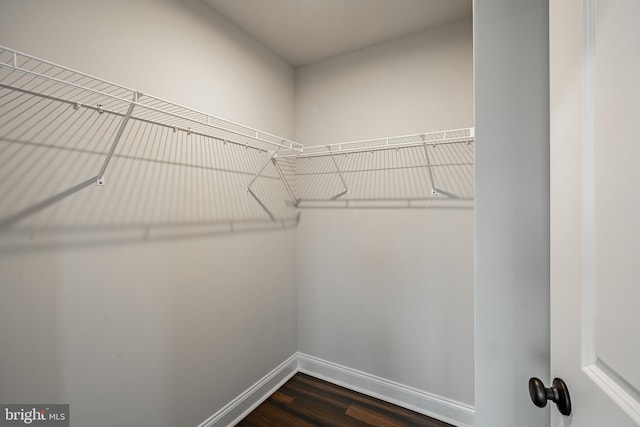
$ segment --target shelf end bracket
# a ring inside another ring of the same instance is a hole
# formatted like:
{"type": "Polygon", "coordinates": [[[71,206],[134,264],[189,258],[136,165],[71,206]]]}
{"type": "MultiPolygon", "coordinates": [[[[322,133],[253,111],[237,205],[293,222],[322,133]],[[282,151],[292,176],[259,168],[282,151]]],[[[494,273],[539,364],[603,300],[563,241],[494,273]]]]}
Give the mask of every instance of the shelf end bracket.
{"type": "Polygon", "coordinates": [[[117,131],[108,153],[97,176],[96,183],[97,186],[104,186],[105,182],[104,175],[111,160],[117,146],[123,134],[127,124],[131,116],[137,102],[139,98],[142,94],[135,91],[133,99],[117,131]]]}

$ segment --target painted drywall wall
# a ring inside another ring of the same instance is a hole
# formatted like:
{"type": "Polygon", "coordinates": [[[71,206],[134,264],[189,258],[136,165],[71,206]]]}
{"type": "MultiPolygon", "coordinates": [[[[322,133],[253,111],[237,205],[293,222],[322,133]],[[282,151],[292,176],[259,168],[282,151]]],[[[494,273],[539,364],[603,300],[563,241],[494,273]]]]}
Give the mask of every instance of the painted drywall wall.
{"type": "MultiPolygon", "coordinates": [[[[460,402],[473,405],[473,209],[417,209],[411,210],[305,209],[297,233],[298,341],[301,352],[460,402]]],[[[439,27],[423,33],[300,68],[296,78],[296,137],[310,144],[334,143],[347,140],[407,134],[473,126],[472,27],[469,19],[439,27]]]]}
{"type": "MultiPolygon", "coordinates": [[[[19,403],[70,403],[72,425],[111,426],[195,426],[226,404],[296,351],[294,252],[294,231],[200,235],[195,237],[122,243],[93,241],[74,246],[63,245],[55,233],[44,247],[30,245],[28,250],[6,250],[0,253],[0,348],[0,401],[19,403]]],[[[287,137],[293,136],[294,70],[198,1],[169,0],[107,1],[66,0],[58,2],[1,0],[0,5],[0,44],[84,71],[130,87],[287,137]]],[[[114,175],[103,191],[112,191],[114,175]]],[[[96,187],[83,190],[95,194],[96,187]]]]}
{"type": "Polygon", "coordinates": [[[315,145],[385,136],[412,134],[473,126],[473,121],[471,100],[473,96],[471,18],[367,49],[360,50],[297,69],[296,76],[296,136],[307,145],[315,145]]]}
{"type": "Polygon", "coordinates": [[[536,426],[549,424],[549,409],[537,409],[529,400],[527,385],[529,377],[549,378],[549,91],[548,0],[528,1],[491,0],[474,2],[476,149],[476,206],[475,350],[476,356],[475,366],[476,426],[481,427],[536,426]]]}
{"type": "Polygon", "coordinates": [[[108,2],[65,0],[56,4],[43,0],[29,0],[25,2],[2,0],[0,4],[0,41],[3,45],[145,92],[212,114],[286,137],[291,137],[294,89],[291,84],[293,69],[253,39],[197,0],[178,1],[118,0],[108,2]],[[269,109],[263,107],[272,103],[277,107],[269,109]]]}

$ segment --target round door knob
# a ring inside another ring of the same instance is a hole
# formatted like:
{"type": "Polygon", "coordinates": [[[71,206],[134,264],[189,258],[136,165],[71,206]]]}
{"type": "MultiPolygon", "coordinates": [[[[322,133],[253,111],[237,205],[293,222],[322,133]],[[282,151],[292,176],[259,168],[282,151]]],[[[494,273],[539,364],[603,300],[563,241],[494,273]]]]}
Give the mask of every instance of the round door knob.
{"type": "Polygon", "coordinates": [[[546,388],[541,380],[534,377],[529,380],[529,392],[532,402],[537,406],[542,408],[546,406],[548,400],[555,402],[561,414],[568,416],[571,412],[571,404],[569,392],[565,382],[559,378],[554,378],[552,387],[546,388]]]}

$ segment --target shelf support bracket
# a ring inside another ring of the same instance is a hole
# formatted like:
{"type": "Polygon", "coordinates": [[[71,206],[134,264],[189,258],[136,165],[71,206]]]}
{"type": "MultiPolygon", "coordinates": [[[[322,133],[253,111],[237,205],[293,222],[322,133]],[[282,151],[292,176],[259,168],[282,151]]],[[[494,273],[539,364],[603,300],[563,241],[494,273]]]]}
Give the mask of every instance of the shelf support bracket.
{"type": "Polygon", "coordinates": [[[438,193],[437,189],[436,189],[434,181],[432,172],[432,168],[428,151],[427,145],[424,134],[422,134],[421,137],[423,144],[427,166],[431,187],[431,194],[433,195],[437,195],[438,193]]]}
{"type": "Polygon", "coordinates": [[[275,217],[272,213],[251,189],[253,185],[261,175],[264,170],[269,164],[274,159],[281,147],[278,147],[271,155],[269,159],[265,163],[259,171],[253,178],[246,188],[247,193],[249,193],[269,216],[271,220],[276,221],[275,217]]]}
{"type": "Polygon", "coordinates": [[[117,131],[106,158],[97,176],[96,183],[99,186],[104,186],[105,184],[104,175],[110,162],[112,157],[119,142],[123,134],[125,128],[130,118],[134,108],[138,100],[139,93],[136,92],[130,105],[117,131]]]}
{"type": "Polygon", "coordinates": [[[344,191],[332,197],[331,200],[336,200],[341,197],[345,195],[350,195],[350,191],[347,185],[341,170],[340,169],[335,158],[331,149],[331,146],[328,145],[327,147],[332,161],[336,169],[344,188],[344,191]]]}
{"type": "Polygon", "coordinates": [[[291,188],[278,163],[277,158],[274,157],[273,156],[271,160],[274,165],[277,171],[294,206],[295,207],[297,207],[299,202],[291,188]]]}

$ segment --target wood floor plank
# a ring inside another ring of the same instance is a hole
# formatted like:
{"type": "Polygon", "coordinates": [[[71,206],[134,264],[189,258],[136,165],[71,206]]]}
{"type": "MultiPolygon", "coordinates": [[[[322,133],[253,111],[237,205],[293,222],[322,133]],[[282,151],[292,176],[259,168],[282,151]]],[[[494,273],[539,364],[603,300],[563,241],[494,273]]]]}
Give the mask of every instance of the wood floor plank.
{"type": "Polygon", "coordinates": [[[452,427],[451,425],[423,415],[330,383],[302,373],[297,373],[277,391],[236,425],[242,427],[269,427],[273,426],[284,427],[393,427],[415,426],[426,427],[452,427]]]}
{"type": "MultiPolygon", "coordinates": [[[[406,425],[424,425],[425,416],[398,406],[336,385],[313,377],[302,373],[297,373],[292,379],[292,383],[301,384],[310,392],[325,395],[330,399],[334,399],[342,403],[346,404],[345,410],[353,403],[357,403],[362,406],[377,412],[384,413],[395,417],[406,425]]],[[[444,423],[440,424],[431,424],[436,427],[443,426],[448,426],[449,424],[444,423]]]]}
{"type": "Polygon", "coordinates": [[[380,427],[402,427],[402,425],[396,420],[391,419],[386,416],[381,414],[375,413],[367,409],[357,405],[352,405],[346,410],[346,415],[348,416],[364,422],[371,426],[380,427]]]}
{"type": "Polygon", "coordinates": [[[305,419],[287,411],[283,411],[280,407],[273,404],[268,400],[263,403],[240,422],[237,426],[250,427],[256,426],[263,427],[315,427],[318,425],[305,420],[305,419]]]}
{"type": "Polygon", "coordinates": [[[349,423],[344,422],[345,417],[344,415],[346,411],[336,411],[334,407],[325,403],[321,404],[315,401],[307,400],[308,401],[297,400],[286,408],[287,410],[299,417],[303,417],[315,426],[332,427],[342,427],[346,425],[350,427],[370,427],[370,425],[356,419],[349,423]]]}
{"type": "Polygon", "coordinates": [[[309,384],[299,383],[294,376],[295,381],[291,381],[291,384],[287,383],[285,386],[288,393],[300,399],[306,399],[319,402],[324,402],[336,407],[337,410],[345,411],[354,399],[344,397],[341,394],[331,393],[330,390],[324,390],[318,387],[314,384],[309,384]]]}
{"type": "Polygon", "coordinates": [[[280,391],[277,391],[271,395],[271,399],[275,400],[274,401],[282,403],[286,405],[286,404],[290,404],[294,399],[295,398],[291,396],[284,393],[280,391]]]}

